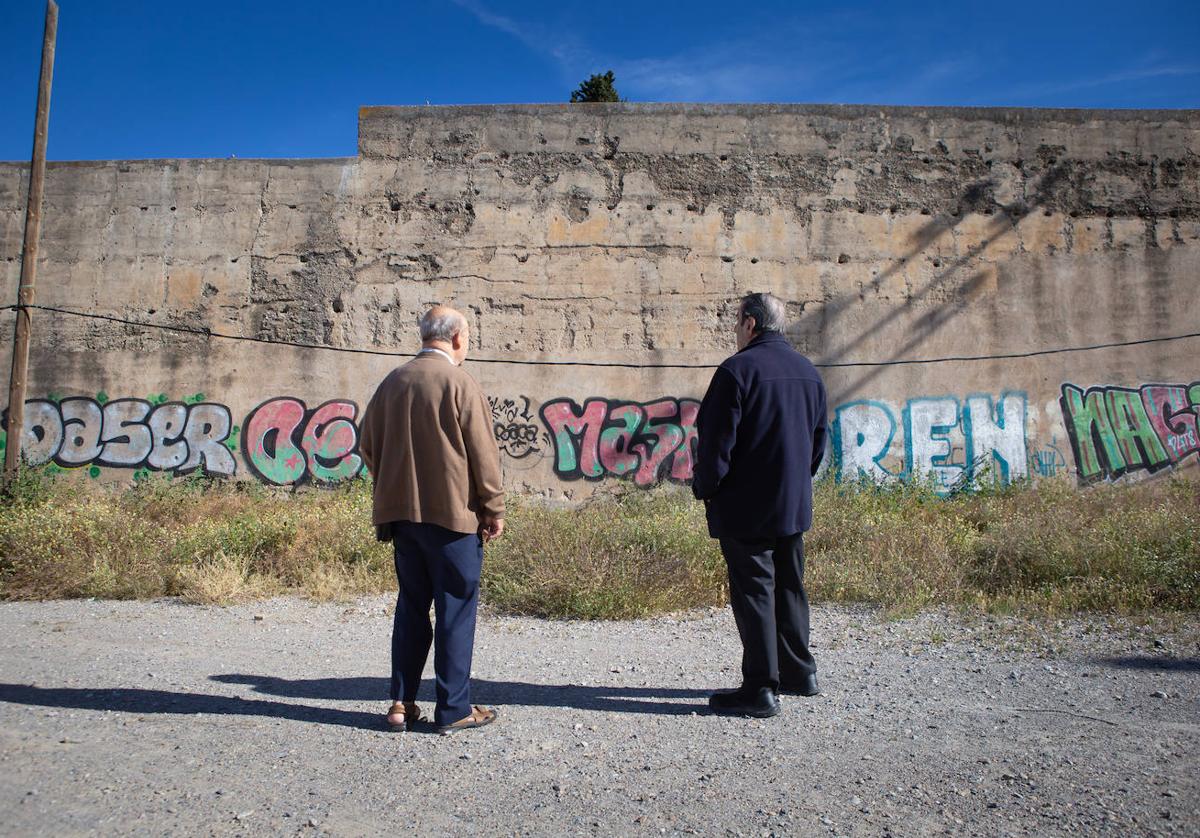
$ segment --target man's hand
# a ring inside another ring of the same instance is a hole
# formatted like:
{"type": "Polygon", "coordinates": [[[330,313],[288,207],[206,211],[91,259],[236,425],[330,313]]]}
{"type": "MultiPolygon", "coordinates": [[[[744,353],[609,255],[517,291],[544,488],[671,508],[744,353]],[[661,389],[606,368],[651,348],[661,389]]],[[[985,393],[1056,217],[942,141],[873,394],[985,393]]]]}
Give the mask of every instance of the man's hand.
{"type": "Polygon", "coordinates": [[[501,537],[505,527],[503,518],[489,515],[482,516],[479,532],[485,542],[501,537]]]}

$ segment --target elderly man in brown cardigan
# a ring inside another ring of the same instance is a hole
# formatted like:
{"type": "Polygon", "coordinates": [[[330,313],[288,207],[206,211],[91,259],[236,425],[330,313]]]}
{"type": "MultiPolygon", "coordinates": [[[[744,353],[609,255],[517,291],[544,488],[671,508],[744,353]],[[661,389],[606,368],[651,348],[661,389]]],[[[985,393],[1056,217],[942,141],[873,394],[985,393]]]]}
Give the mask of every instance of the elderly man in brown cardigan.
{"type": "Polygon", "coordinates": [[[460,312],[439,304],[418,321],[423,348],[417,357],[391,372],[378,387],[363,416],[359,449],[374,480],[373,519],[380,539],[393,541],[399,590],[392,637],[391,705],[386,720],[393,730],[408,730],[422,715],[415,699],[432,642],[436,685],[435,723],[442,734],[482,726],[496,719],[496,711],[471,704],[469,685],[484,540],[500,537],[504,529],[504,503],[499,454],[493,434],[490,408],[477,382],[461,368],[469,347],[469,324],[460,312]],[[429,610],[433,604],[436,624],[430,627],[429,610]]]}

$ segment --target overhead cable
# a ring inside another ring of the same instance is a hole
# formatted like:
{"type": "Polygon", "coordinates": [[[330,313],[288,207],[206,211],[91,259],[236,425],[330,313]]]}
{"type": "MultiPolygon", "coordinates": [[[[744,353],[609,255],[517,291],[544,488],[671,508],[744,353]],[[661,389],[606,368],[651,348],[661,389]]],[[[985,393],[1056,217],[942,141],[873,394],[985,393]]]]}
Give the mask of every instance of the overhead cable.
{"type": "MultiPolygon", "coordinates": [[[[3,306],[2,310],[32,309],[142,328],[196,335],[203,337],[332,352],[403,358],[415,357],[417,353],[337,346],[222,333],[210,329],[135,320],[113,315],[36,304],[22,305],[3,306]]],[[[820,362],[814,365],[820,368],[878,367],[1021,359],[1059,354],[1092,351],[1190,339],[1200,337],[1200,331],[1182,334],[1019,352],[972,355],[952,355],[924,358],[895,359],[875,361],[820,362]]],[[[538,360],[470,357],[470,363],[533,366],[594,367],[632,369],[712,369],[716,363],[700,364],[643,363],[573,360],[538,360]]]]}

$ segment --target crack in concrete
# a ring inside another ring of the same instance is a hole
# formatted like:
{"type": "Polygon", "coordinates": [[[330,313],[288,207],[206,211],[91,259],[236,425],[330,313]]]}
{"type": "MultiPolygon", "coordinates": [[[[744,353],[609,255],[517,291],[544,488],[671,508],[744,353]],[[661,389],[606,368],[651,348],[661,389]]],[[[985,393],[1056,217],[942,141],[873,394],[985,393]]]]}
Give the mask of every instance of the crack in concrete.
{"type": "Polygon", "coordinates": [[[259,238],[268,209],[267,204],[267,194],[270,187],[271,175],[271,168],[267,166],[263,188],[260,194],[259,213],[255,229],[251,239],[248,255],[252,257],[260,255],[257,253],[259,238]]]}

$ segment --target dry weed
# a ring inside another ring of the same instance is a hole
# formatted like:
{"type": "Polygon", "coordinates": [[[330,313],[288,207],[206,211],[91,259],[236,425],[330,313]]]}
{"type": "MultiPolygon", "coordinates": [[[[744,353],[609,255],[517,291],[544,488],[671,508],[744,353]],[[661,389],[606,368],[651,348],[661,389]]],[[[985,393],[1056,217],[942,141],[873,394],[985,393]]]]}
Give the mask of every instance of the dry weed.
{"type": "MultiPolygon", "coordinates": [[[[1083,491],[1055,482],[939,497],[918,486],[818,486],[813,530],[805,537],[807,577],[813,600],[876,603],[897,614],[940,605],[1001,612],[1193,610],[1200,606],[1200,481],[1179,478],[1122,486],[1103,486],[1083,491]]],[[[33,472],[0,503],[0,597],[12,599],[83,597],[126,598],[176,595],[193,602],[219,603],[290,592],[320,600],[343,599],[395,589],[390,546],[376,542],[370,522],[370,484],[359,480],[339,489],[281,492],[250,484],[198,479],[153,479],[125,492],[85,489],[69,481],[49,481],[33,472]]],[[[645,492],[632,490],[603,495],[570,510],[513,499],[505,537],[488,547],[483,580],[484,600],[498,611],[553,617],[621,619],[725,602],[726,572],[717,545],[707,534],[702,507],[680,486],[645,492]]]]}
{"type": "Polygon", "coordinates": [[[225,604],[259,598],[278,593],[283,589],[277,580],[252,571],[246,556],[231,556],[220,552],[194,563],[180,567],[176,574],[177,592],[184,601],[199,604],[225,604]]]}

